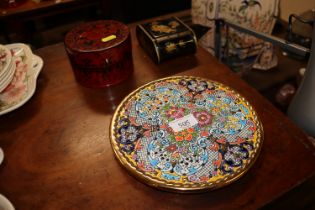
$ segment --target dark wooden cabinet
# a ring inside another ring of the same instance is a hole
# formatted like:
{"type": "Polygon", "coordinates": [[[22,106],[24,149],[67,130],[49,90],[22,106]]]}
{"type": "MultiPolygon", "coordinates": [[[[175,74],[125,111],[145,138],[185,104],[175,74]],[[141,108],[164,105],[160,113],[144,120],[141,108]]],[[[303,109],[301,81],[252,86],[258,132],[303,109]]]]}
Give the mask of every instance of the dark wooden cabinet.
{"type": "Polygon", "coordinates": [[[8,9],[0,8],[0,22],[2,29],[2,43],[18,42],[31,43],[35,48],[61,41],[65,32],[78,23],[99,19],[112,19],[121,21],[125,23],[129,23],[143,19],[181,10],[190,8],[190,0],[159,0],[153,1],[137,0],[135,1],[123,0],[43,0],[39,3],[36,3],[31,0],[27,0],[25,3],[17,7],[8,9]],[[47,41],[47,33],[49,33],[50,39],[47,41]],[[55,34],[52,38],[50,34],[55,34]]]}
{"type": "Polygon", "coordinates": [[[141,0],[130,1],[126,0],[120,0],[121,6],[121,8],[123,12],[123,19],[128,22],[132,22],[156,16],[186,9],[189,9],[191,6],[191,0],[157,0],[153,1],[141,0]]]}
{"type": "Polygon", "coordinates": [[[9,9],[0,8],[0,22],[2,29],[1,31],[4,38],[2,42],[6,43],[17,42],[22,42],[30,44],[37,48],[47,44],[53,44],[45,41],[45,31],[50,31],[53,35],[55,27],[59,27],[58,33],[60,33],[60,37],[55,41],[60,41],[63,37],[63,33],[67,25],[80,21],[84,21],[91,19],[103,17],[105,13],[105,9],[103,9],[103,1],[99,0],[63,0],[59,1],[51,0],[41,1],[40,3],[36,3],[30,0],[27,0],[26,3],[14,8],[7,8],[9,9]]]}

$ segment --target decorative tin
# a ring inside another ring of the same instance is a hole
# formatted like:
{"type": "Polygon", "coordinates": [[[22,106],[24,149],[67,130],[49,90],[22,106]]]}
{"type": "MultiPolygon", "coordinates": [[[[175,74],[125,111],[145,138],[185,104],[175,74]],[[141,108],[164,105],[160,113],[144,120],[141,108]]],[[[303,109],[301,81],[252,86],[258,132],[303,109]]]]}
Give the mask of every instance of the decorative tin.
{"type": "Polygon", "coordinates": [[[141,46],[157,64],[165,60],[182,55],[190,54],[195,53],[197,48],[197,44],[196,37],[193,31],[185,24],[181,20],[176,17],[171,18],[142,24],[136,26],[136,32],[138,40],[141,46]]]}
{"type": "Polygon", "coordinates": [[[128,78],[133,69],[130,33],[127,26],[117,21],[109,20],[101,20],[83,24],[68,32],[65,38],[65,46],[77,81],[84,86],[94,88],[101,88],[116,84],[128,78]]]}
{"type": "Polygon", "coordinates": [[[116,110],[112,120],[110,129],[111,143],[116,156],[122,165],[143,182],[151,186],[170,191],[183,192],[197,192],[215,189],[231,183],[242,176],[250,167],[258,156],[263,140],[262,126],[256,113],[248,102],[236,92],[223,84],[206,79],[186,76],[166,78],[149,83],[137,89],[124,99],[116,110]]]}

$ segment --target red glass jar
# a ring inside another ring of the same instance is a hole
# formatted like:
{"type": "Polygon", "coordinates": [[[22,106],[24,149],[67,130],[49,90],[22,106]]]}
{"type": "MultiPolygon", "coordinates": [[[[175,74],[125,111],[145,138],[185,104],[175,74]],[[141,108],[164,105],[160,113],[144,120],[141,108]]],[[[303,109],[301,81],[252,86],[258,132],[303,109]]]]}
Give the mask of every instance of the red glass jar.
{"type": "Polygon", "coordinates": [[[104,88],[121,82],[128,78],[128,76],[132,73],[133,69],[131,43],[129,28],[125,24],[112,20],[102,20],[98,21],[90,22],[82,24],[68,32],[65,37],[65,47],[69,58],[77,81],[84,86],[94,88],[104,88]]]}

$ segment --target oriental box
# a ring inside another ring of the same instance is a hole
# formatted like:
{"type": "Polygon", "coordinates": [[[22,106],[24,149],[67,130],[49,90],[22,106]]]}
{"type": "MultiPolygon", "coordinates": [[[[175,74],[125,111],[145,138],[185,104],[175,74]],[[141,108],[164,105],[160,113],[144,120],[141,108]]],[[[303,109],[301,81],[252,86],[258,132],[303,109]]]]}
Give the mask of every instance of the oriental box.
{"type": "Polygon", "coordinates": [[[175,57],[183,55],[192,54],[196,52],[197,46],[197,42],[196,37],[192,29],[190,28],[179,19],[176,17],[171,17],[171,18],[160,20],[155,21],[137,25],[136,30],[137,37],[140,45],[149,55],[157,64],[165,60],[175,57]]]}

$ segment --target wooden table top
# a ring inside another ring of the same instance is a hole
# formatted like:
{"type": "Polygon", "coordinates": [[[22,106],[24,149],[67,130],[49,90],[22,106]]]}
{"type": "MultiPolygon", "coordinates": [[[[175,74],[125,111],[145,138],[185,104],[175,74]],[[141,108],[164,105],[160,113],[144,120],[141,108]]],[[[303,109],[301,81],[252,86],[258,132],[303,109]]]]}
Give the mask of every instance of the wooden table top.
{"type": "Polygon", "coordinates": [[[168,61],[159,65],[154,64],[139,46],[135,36],[134,24],[131,26],[133,50],[134,74],[126,81],[109,89],[99,90],[85,88],[76,83],[73,73],[62,43],[38,49],[35,53],[43,58],[44,66],[38,80],[36,92],[29,102],[19,109],[0,117],[0,144],[5,154],[5,159],[0,168],[0,191],[19,209],[157,209],[257,209],[276,199],[313,175],[315,171],[315,150],[302,131],[298,128],[283,114],[257,92],[226,67],[218,62],[215,58],[200,48],[194,56],[187,56],[168,61]],[[157,190],[143,184],[128,174],[115,158],[109,140],[109,126],[113,112],[122,99],[135,88],[153,80],[172,75],[187,75],[198,76],[215,80],[230,86],[239,92],[253,105],[261,119],[264,129],[264,141],[261,152],[256,162],[242,178],[228,186],[214,191],[200,194],[177,194],[157,190]]]}

